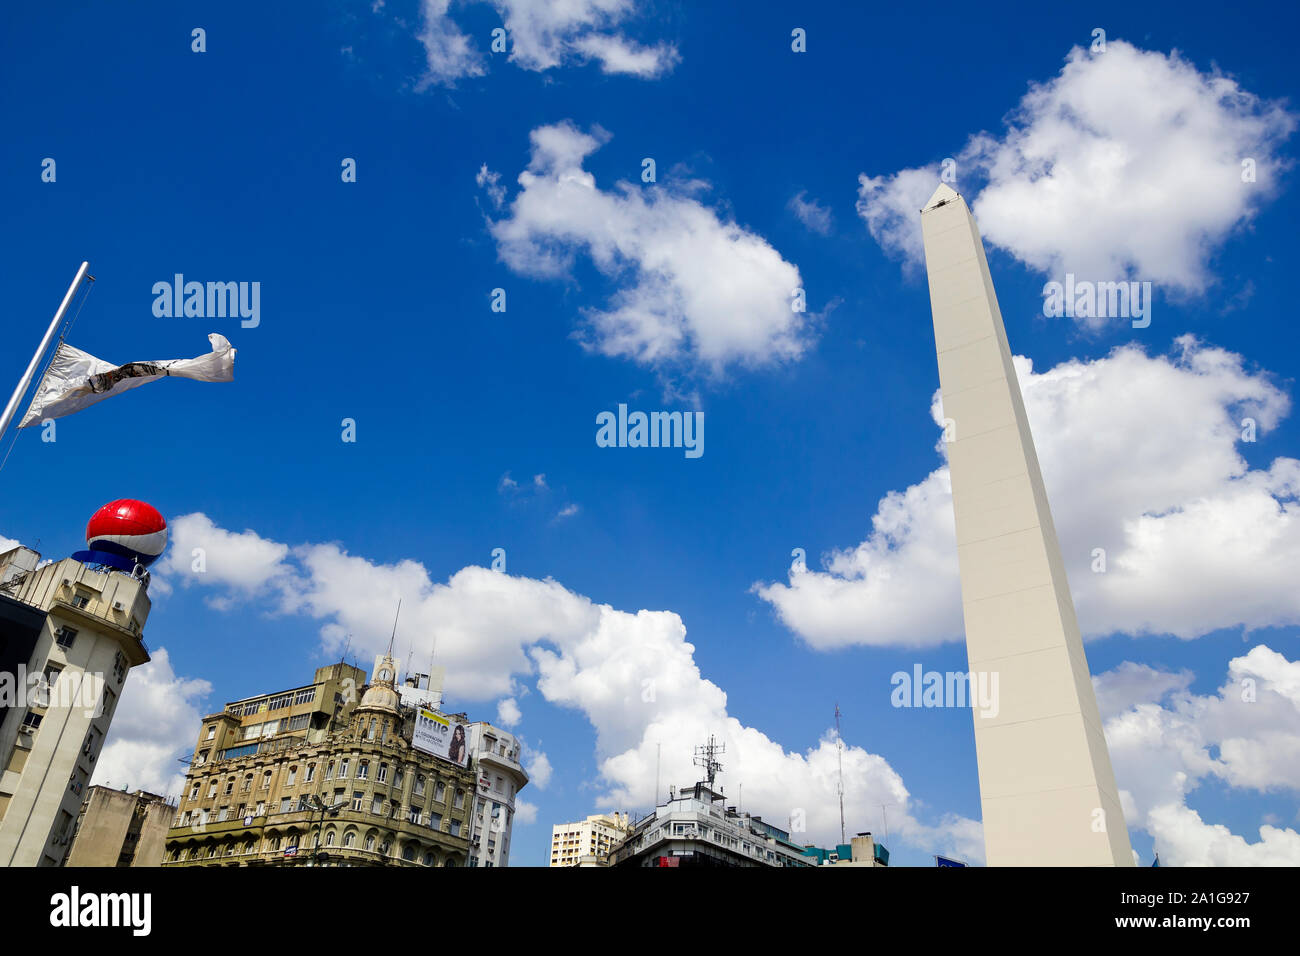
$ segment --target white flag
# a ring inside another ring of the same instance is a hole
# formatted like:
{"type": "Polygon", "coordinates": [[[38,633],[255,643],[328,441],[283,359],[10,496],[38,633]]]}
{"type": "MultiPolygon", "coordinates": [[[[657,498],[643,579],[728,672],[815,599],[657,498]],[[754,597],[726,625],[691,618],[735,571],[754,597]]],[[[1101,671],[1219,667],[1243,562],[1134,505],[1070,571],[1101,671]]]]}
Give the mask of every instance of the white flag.
{"type": "Polygon", "coordinates": [[[208,382],[228,382],[233,380],[233,367],[236,351],[224,336],[214,333],[208,336],[214,351],[194,358],[131,363],[115,366],[65,344],[60,344],[19,428],[72,414],[107,398],[156,380],[170,376],[208,382]]]}

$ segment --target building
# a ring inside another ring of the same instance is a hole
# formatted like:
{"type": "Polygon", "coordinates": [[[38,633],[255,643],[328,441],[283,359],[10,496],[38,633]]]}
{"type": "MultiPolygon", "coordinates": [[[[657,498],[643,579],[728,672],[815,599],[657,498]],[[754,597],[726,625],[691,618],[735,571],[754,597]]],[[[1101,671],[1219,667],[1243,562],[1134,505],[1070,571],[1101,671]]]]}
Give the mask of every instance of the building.
{"type": "Polygon", "coordinates": [[[990,866],[1133,866],[1133,857],[1059,543],[1005,329],[978,228],[963,198],[942,183],[920,213],[945,425],[970,676],[983,672],[999,675],[999,708],[973,709],[986,857],[990,866]]]}
{"type": "Polygon", "coordinates": [[[477,722],[468,725],[468,746],[476,782],[474,806],[471,821],[469,866],[503,867],[508,865],[510,843],[517,795],[530,780],[520,761],[521,744],[513,735],[486,722],[477,722]]]}
{"type": "Polygon", "coordinates": [[[807,867],[815,864],[804,853],[804,847],[792,841],[788,832],[725,803],[725,797],[712,789],[711,783],[702,781],[682,790],[635,824],[628,836],[610,852],[610,866],[674,867],[702,866],[721,867],[807,867]]]}
{"type": "Polygon", "coordinates": [[[151,659],[142,636],[151,605],[147,592],[148,574],[141,567],[130,573],[70,558],[41,565],[39,553],[20,546],[0,556],[0,769],[0,866],[56,866],[64,859],[83,800],[130,669],[151,659]]]}
{"type": "Polygon", "coordinates": [[[175,812],[175,803],[167,798],[141,790],[133,793],[95,785],[90,787],[82,807],[65,865],[76,867],[154,867],[162,864],[166,835],[175,812]]]}
{"type": "Polygon", "coordinates": [[[627,814],[613,813],[587,816],[583,821],[553,825],[550,867],[567,867],[608,866],[611,850],[624,840],[632,830],[627,814]]]}
{"type": "Polygon", "coordinates": [[[317,670],[313,684],[231,703],[220,713],[204,718],[176,818],[167,836],[163,866],[209,865],[467,866],[476,777],[471,769],[413,746],[418,711],[402,706],[396,683],[398,664],[390,655],[378,657],[373,677],[358,700],[350,691],[365,674],[343,663],[317,670]]]}
{"type": "Polygon", "coordinates": [[[849,844],[839,844],[833,850],[810,846],[804,847],[804,853],[818,866],[863,867],[888,867],[889,851],[882,845],[874,841],[871,832],[857,834],[849,844]]]}

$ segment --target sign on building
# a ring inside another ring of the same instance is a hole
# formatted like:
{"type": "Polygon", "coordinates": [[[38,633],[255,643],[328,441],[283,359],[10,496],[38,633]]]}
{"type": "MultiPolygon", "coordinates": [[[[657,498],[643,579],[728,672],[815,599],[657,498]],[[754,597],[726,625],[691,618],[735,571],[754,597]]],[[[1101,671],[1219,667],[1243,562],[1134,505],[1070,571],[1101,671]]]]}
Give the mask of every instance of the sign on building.
{"type": "Polygon", "coordinates": [[[468,761],[468,751],[466,730],[464,725],[450,720],[427,708],[421,707],[417,709],[412,742],[412,746],[424,752],[464,767],[468,761]]]}

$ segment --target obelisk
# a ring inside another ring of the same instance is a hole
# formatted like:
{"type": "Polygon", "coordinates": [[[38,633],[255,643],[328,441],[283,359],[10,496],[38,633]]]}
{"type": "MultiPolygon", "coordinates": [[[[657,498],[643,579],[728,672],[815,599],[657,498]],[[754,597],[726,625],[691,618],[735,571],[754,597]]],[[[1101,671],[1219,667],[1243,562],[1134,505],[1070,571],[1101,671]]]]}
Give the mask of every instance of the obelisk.
{"type": "Polygon", "coordinates": [[[951,479],[965,629],[972,689],[979,673],[997,674],[997,707],[973,708],[986,856],[989,866],[1131,866],[1134,862],[1067,578],[1008,342],[979,232],[964,199],[952,189],[940,184],[921,214],[951,479]]]}

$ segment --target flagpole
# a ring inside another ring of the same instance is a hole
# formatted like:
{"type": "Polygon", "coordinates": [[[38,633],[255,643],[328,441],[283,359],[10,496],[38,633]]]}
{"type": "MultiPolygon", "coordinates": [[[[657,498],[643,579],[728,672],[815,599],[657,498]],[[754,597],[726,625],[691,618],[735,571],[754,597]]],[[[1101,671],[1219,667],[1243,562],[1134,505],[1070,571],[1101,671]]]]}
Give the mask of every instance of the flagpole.
{"type": "Polygon", "coordinates": [[[89,263],[83,261],[74,279],[56,312],[36,352],[8,403],[0,420],[0,437],[6,432],[29,385],[40,360],[47,350],[77,289],[86,275],[89,263]]]}

